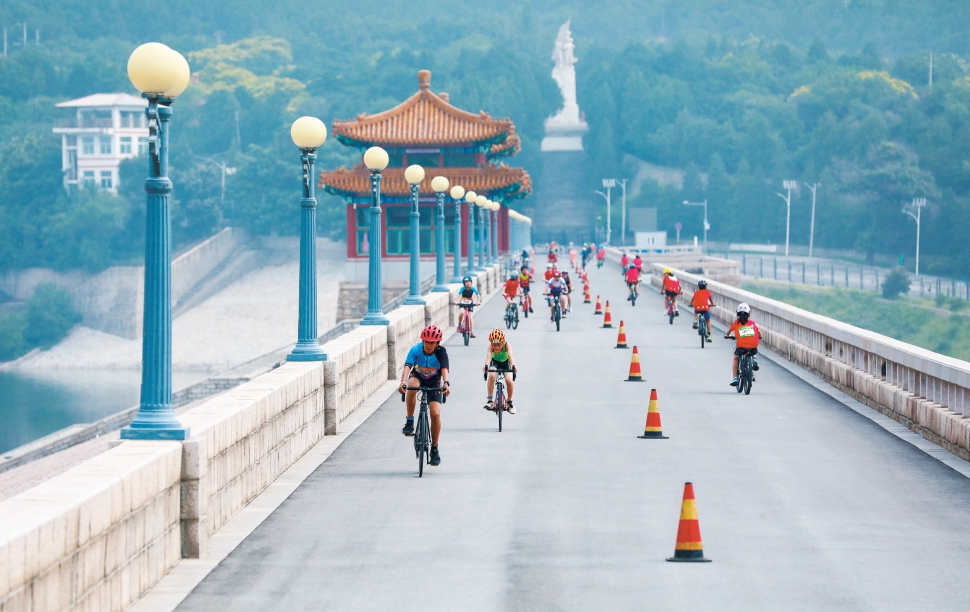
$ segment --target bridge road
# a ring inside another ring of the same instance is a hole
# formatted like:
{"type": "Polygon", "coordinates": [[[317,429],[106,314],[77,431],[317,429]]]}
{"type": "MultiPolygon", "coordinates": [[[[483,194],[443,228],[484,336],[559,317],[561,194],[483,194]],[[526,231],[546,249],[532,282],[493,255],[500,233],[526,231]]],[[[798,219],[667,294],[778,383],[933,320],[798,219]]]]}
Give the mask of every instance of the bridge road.
{"type": "Polygon", "coordinates": [[[190,594],[179,610],[808,610],[881,610],[966,609],[970,571],[970,485],[967,479],[764,357],[751,396],[738,395],[728,384],[732,343],[718,339],[702,351],[686,315],[667,325],[660,297],[648,287],[636,308],[630,307],[615,267],[590,271],[591,291],[610,299],[615,326],[623,318],[630,343],[640,346],[645,383],[625,382],[632,351],[615,349],[617,329],[606,330],[590,305],[577,304],[558,334],[545,315],[525,319],[510,336],[521,373],[515,395],[518,414],[506,416],[504,432],[497,433],[495,415],[481,409],[485,394],[481,373],[487,330],[501,321],[502,299],[494,299],[476,313],[477,337],[467,349],[454,337],[448,341],[454,391],[443,411],[442,464],[418,479],[411,440],[399,434],[405,412],[398,396],[391,397],[267,519],[190,594]],[[684,482],[693,481],[707,564],[666,564],[674,549],[684,482]],[[665,440],[641,440],[650,388],[658,388],[665,440]]]}

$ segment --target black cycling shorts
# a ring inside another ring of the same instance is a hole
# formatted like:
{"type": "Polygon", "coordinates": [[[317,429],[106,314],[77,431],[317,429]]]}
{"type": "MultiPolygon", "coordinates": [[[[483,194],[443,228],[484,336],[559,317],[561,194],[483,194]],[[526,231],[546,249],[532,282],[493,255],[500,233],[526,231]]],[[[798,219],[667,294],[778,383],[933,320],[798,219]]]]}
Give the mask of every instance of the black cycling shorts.
{"type": "Polygon", "coordinates": [[[753,356],[757,354],[758,350],[757,348],[749,349],[746,348],[736,347],[734,354],[738,356],[746,354],[753,356]]]}
{"type": "MultiPolygon", "coordinates": [[[[428,387],[439,387],[441,383],[440,375],[429,379],[425,379],[413,374],[409,377],[408,386],[411,387],[415,386],[428,387]],[[412,384],[411,380],[419,381],[417,385],[412,384]]],[[[427,391],[426,395],[428,403],[435,402],[441,402],[442,398],[442,390],[436,390],[434,391],[427,391]]]]}
{"type": "Polygon", "coordinates": [[[494,369],[499,370],[505,372],[511,372],[512,370],[511,366],[509,361],[498,361],[492,358],[489,369],[494,369]]]}
{"type": "Polygon", "coordinates": [[[665,295],[672,298],[676,298],[679,294],[679,293],[672,291],[664,291],[665,295]]]}

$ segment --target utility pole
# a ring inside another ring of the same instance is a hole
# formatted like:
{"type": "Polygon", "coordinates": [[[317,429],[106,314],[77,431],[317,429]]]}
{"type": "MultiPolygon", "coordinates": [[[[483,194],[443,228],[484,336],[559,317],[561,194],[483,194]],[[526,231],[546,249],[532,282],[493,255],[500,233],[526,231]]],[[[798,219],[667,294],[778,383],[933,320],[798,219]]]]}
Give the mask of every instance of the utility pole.
{"type": "Polygon", "coordinates": [[[812,190],[812,205],[811,214],[810,233],[809,254],[809,258],[813,258],[813,249],[814,227],[815,221],[816,193],[817,189],[821,184],[819,183],[805,184],[812,190]]]}
{"type": "Polygon", "coordinates": [[[602,181],[603,187],[607,190],[605,194],[599,190],[594,191],[606,200],[607,206],[606,233],[606,244],[610,245],[611,233],[611,188],[615,187],[615,179],[603,179],[602,181]]]}
{"type": "Polygon", "coordinates": [[[626,230],[626,188],[627,178],[619,179],[621,184],[622,192],[621,228],[621,242],[622,246],[626,246],[626,236],[625,238],[626,230]]]}
{"type": "Polygon", "coordinates": [[[777,192],[777,195],[786,201],[787,210],[785,256],[789,256],[790,226],[790,204],[791,190],[797,188],[797,181],[791,180],[783,180],[783,186],[787,191],[787,196],[777,192]]]}
{"type": "Polygon", "coordinates": [[[901,211],[913,218],[916,222],[917,229],[916,242],[916,249],[915,272],[916,276],[919,276],[919,264],[920,242],[921,209],[926,205],[926,198],[914,198],[909,206],[901,211]]]}

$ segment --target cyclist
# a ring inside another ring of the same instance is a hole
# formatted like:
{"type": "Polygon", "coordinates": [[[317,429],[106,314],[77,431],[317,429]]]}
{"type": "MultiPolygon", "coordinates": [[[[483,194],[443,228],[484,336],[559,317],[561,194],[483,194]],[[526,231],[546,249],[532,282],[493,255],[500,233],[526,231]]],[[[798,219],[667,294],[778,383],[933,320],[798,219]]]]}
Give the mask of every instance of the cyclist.
{"type": "MultiPolygon", "coordinates": [[[[528,266],[524,265],[520,267],[520,272],[518,276],[519,287],[520,287],[524,296],[528,296],[530,292],[530,286],[532,279],[532,275],[528,272],[528,266]]],[[[532,313],[531,300],[528,301],[529,312],[532,313]]]]}
{"type": "Polygon", "coordinates": [[[557,269],[554,263],[546,263],[546,269],[544,273],[544,278],[545,282],[549,281],[553,278],[554,274],[557,269]]]}
{"type": "Polygon", "coordinates": [[[671,303],[673,307],[674,316],[679,316],[679,312],[677,309],[677,296],[681,291],[680,282],[672,272],[670,268],[665,268],[663,272],[664,276],[662,283],[661,293],[665,294],[665,307],[664,314],[667,315],[668,307],[671,303]]]}
{"type": "Polygon", "coordinates": [[[621,258],[621,276],[625,276],[630,260],[626,252],[623,252],[621,258]]]}
{"type": "Polygon", "coordinates": [[[400,387],[402,392],[406,392],[406,403],[407,417],[402,432],[405,436],[414,436],[414,415],[417,392],[406,387],[435,387],[441,390],[427,392],[432,442],[430,464],[434,466],[440,465],[440,455],[438,449],[439,436],[441,427],[440,415],[442,394],[450,396],[449,363],[447,351],[440,343],[443,335],[441,329],[435,325],[429,325],[420,333],[421,342],[413,346],[408,353],[402,373],[400,387]]]}
{"type": "Polygon", "coordinates": [[[643,261],[640,254],[636,254],[633,260],[633,265],[637,268],[642,276],[643,261]]]}
{"type": "Polygon", "coordinates": [[[554,321],[554,309],[556,301],[559,301],[561,309],[563,304],[562,295],[566,288],[566,286],[559,271],[555,270],[551,279],[547,283],[548,292],[544,295],[549,295],[548,300],[550,308],[550,321],[554,321]]]}
{"type": "Polygon", "coordinates": [[[597,258],[597,267],[599,268],[603,266],[605,259],[605,247],[602,245],[600,245],[597,250],[596,256],[597,258]]]}
{"type": "Polygon", "coordinates": [[[702,279],[698,281],[697,285],[698,289],[693,295],[690,303],[695,312],[692,326],[693,330],[698,328],[698,317],[703,316],[707,323],[707,334],[706,338],[707,342],[711,342],[710,321],[710,308],[714,306],[711,292],[707,288],[707,281],[702,279]]]}
{"type": "Polygon", "coordinates": [[[631,265],[625,270],[625,278],[628,289],[628,295],[627,300],[631,301],[632,299],[634,288],[637,287],[640,281],[640,271],[635,266],[631,265]]]}
{"type": "Polygon", "coordinates": [[[566,289],[563,294],[565,301],[563,309],[563,317],[567,313],[571,313],[571,300],[572,286],[569,274],[567,270],[563,270],[561,273],[562,278],[566,286],[566,289]]]}
{"type": "Polygon", "coordinates": [[[747,353],[752,356],[752,369],[756,371],[759,369],[756,356],[761,335],[756,323],[750,319],[750,307],[745,303],[740,303],[736,310],[737,318],[725,334],[724,339],[730,339],[732,332],[736,335],[736,347],[734,353],[732,371],[733,377],[730,386],[738,386],[739,355],[747,353]]]}
{"type": "MultiPolygon", "coordinates": [[[[504,333],[501,329],[495,328],[490,333],[486,361],[483,371],[488,374],[487,383],[487,400],[484,406],[484,410],[492,410],[494,406],[493,393],[497,372],[488,372],[489,368],[509,372],[518,373],[512,354],[511,348],[504,333]]],[[[507,389],[507,410],[511,415],[516,413],[512,400],[514,385],[513,380],[507,377],[505,382],[507,389]]]]}
{"type": "Polygon", "coordinates": [[[558,257],[556,253],[551,246],[547,256],[547,258],[548,262],[553,264],[557,263],[558,259],[558,257]]]}
{"type": "Polygon", "coordinates": [[[585,269],[587,263],[591,252],[590,246],[588,244],[584,244],[582,248],[581,254],[582,268],[585,269]]]}
{"type": "Polygon", "coordinates": [[[503,294],[507,304],[507,310],[515,300],[519,289],[519,275],[513,271],[504,285],[503,294]]]}
{"type": "Polygon", "coordinates": [[[481,296],[476,287],[472,285],[472,277],[467,275],[462,278],[463,286],[459,291],[458,298],[458,305],[460,306],[458,323],[461,325],[465,316],[468,316],[468,327],[471,337],[475,338],[473,323],[472,312],[474,306],[481,303],[481,296]]]}

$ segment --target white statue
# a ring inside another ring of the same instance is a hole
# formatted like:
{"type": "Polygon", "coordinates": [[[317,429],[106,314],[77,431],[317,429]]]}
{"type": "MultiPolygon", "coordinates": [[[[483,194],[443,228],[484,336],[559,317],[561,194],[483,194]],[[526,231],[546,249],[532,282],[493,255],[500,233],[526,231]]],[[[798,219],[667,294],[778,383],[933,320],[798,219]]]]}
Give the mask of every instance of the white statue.
{"type": "Polygon", "coordinates": [[[555,63],[552,76],[559,86],[563,99],[563,108],[545,122],[546,136],[542,143],[542,150],[582,150],[580,134],[587,130],[586,122],[582,119],[576,96],[576,77],[574,65],[577,61],[574,52],[575,47],[570,30],[570,19],[559,30],[555,43],[552,58],[555,63]]]}

